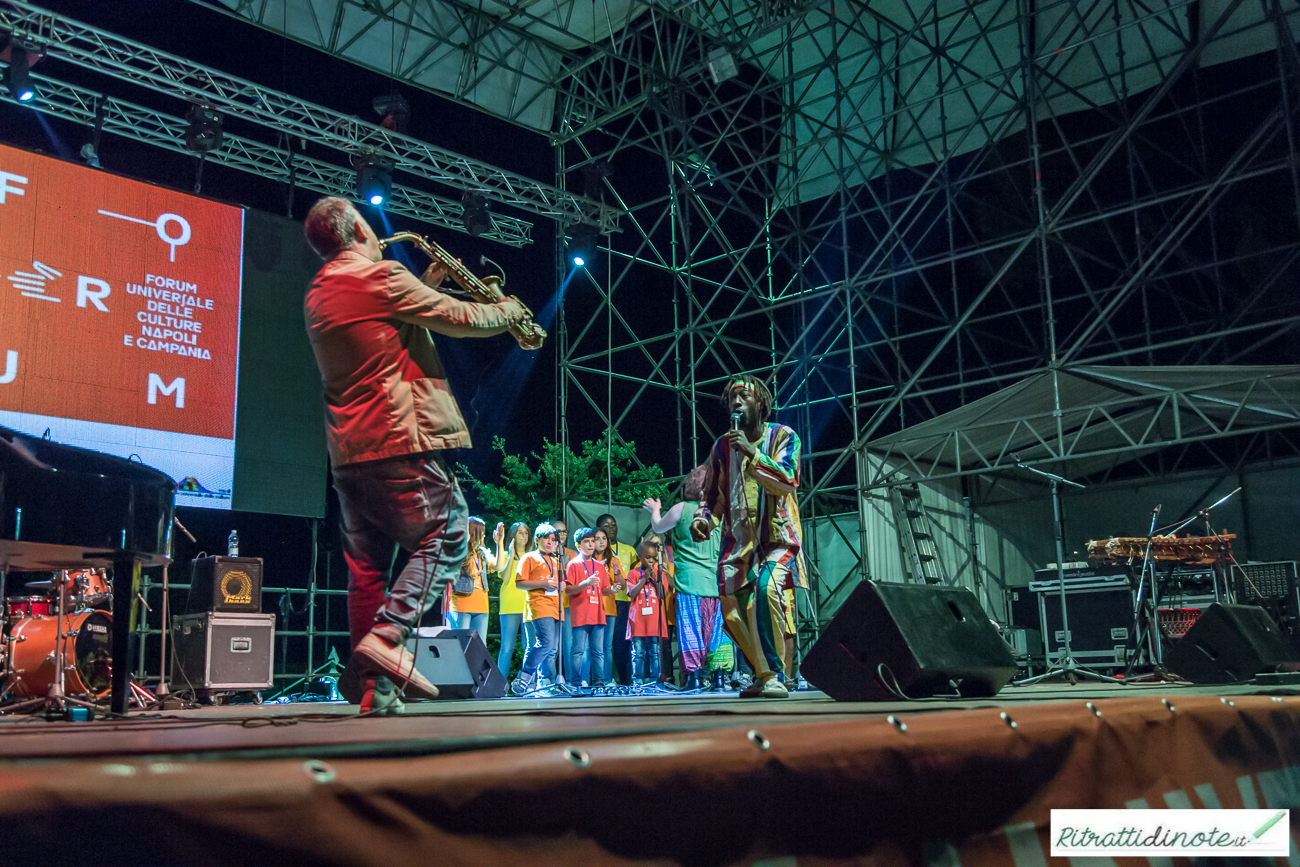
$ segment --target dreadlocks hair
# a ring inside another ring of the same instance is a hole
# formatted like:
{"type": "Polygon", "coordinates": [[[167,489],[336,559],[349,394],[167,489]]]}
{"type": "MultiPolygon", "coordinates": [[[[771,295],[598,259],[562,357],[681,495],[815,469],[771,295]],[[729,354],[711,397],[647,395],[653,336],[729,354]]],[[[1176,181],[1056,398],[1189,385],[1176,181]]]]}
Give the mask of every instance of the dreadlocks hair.
{"type": "Polygon", "coordinates": [[[757,399],[760,421],[766,422],[774,406],[774,400],[771,392],[762,380],[750,374],[741,374],[728,378],[720,400],[725,411],[730,409],[730,393],[734,386],[742,384],[753,389],[757,399]]]}

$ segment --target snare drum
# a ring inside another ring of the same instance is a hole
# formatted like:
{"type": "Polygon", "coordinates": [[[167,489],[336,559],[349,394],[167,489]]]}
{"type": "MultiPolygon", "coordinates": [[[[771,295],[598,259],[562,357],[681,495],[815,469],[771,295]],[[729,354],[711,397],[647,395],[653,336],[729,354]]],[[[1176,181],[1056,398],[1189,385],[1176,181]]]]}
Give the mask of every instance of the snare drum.
{"type": "Polygon", "coordinates": [[[22,596],[18,597],[8,597],[5,601],[9,619],[14,622],[22,618],[31,617],[46,616],[52,613],[56,605],[55,601],[45,596],[22,596]]]}
{"type": "MultiPolygon", "coordinates": [[[[88,610],[63,617],[64,693],[70,695],[87,695],[97,698],[107,695],[111,686],[111,617],[107,612],[88,610]]],[[[15,691],[21,698],[45,697],[55,679],[56,664],[55,651],[59,629],[54,616],[24,618],[13,625],[10,635],[10,672],[15,691]]]]}

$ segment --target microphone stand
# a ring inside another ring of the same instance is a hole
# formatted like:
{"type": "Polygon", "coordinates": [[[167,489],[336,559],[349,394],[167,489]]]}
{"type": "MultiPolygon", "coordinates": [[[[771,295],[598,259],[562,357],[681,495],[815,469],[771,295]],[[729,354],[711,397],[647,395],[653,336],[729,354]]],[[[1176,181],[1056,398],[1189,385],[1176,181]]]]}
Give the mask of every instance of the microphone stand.
{"type": "MultiPolygon", "coordinates": [[[[154,693],[156,699],[165,706],[169,697],[168,656],[167,637],[171,628],[170,617],[168,572],[170,563],[174,554],[174,535],[169,543],[168,557],[162,568],[162,593],[160,639],[160,681],[154,693]]],[[[173,523],[189,540],[191,544],[196,544],[197,540],[179,520],[173,516],[173,523]]]]}
{"type": "Polygon", "coordinates": [[[1142,653],[1143,637],[1142,613],[1144,605],[1148,566],[1150,566],[1151,593],[1149,598],[1151,609],[1145,628],[1146,648],[1148,660],[1156,670],[1157,678],[1162,668],[1162,647],[1158,619],[1158,589],[1155,565],[1151,558],[1155,526],[1163,504],[1157,504],[1153,510],[1139,578],[1134,608],[1134,657],[1127,663],[1124,677],[1128,678],[1142,653]]]}
{"type": "Polygon", "coordinates": [[[1063,642],[1055,666],[1050,666],[1046,672],[1040,675],[1013,682],[1017,686],[1032,685],[1049,678],[1063,676],[1072,685],[1076,685],[1080,677],[1104,682],[1125,683],[1123,679],[1100,674],[1080,666],[1072,656],[1064,571],[1064,527],[1060,485],[1066,484],[1083,489],[1084,485],[1022,463],[1016,454],[1012,454],[1011,458],[1020,469],[1037,474],[1050,480],[1054,514],[1056,560],[1063,632],[1063,642]]]}
{"type": "Polygon", "coordinates": [[[666,587],[666,573],[663,562],[663,539],[660,535],[661,543],[659,547],[655,566],[656,572],[654,583],[656,594],[659,600],[658,611],[658,641],[657,645],[659,669],[658,683],[663,684],[667,683],[665,657],[671,657],[671,638],[668,634],[665,606],[667,598],[666,587]],[[665,654],[665,641],[669,645],[665,654]]]}
{"type": "MultiPolygon", "coordinates": [[[[1215,532],[1210,522],[1210,511],[1226,502],[1243,489],[1238,487],[1209,506],[1196,511],[1193,515],[1172,529],[1168,535],[1175,536],[1181,530],[1187,527],[1199,517],[1204,516],[1206,521],[1207,535],[1219,541],[1222,545],[1226,545],[1220,534],[1215,532]]],[[[1217,567],[1214,571],[1214,593],[1216,602],[1226,601],[1231,605],[1235,600],[1235,595],[1231,590],[1231,586],[1226,575],[1224,577],[1224,588],[1222,601],[1220,594],[1217,567]]],[[[1242,573],[1253,588],[1253,584],[1242,568],[1242,573]]]]}

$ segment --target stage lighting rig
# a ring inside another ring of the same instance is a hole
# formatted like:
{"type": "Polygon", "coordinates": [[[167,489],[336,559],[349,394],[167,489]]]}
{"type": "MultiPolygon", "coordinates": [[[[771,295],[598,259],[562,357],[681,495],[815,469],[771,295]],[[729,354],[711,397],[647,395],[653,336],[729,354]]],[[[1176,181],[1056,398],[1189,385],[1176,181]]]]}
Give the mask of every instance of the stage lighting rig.
{"type": "Polygon", "coordinates": [[[406,134],[410,115],[410,108],[408,102],[402,95],[392,94],[373,98],[372,108],[381,118],[380,125],[384,128],[400,134],[406,134]]]}
{"type": "Polygon", "coordinates": [[[462,222],[467,233],[476,238],[492,228],[492,221],[488,207],[482,195],[471,191],[466,191],[462,197],[462,222]]]}
{"type": "Polygon", "coordinates": [[[35,87],[31,81],[29,69],[43,57],[41,53],[32,49],[16,39],[11,39],[4,49],[0,51],[0,59],[8,63],[4,75],[4,85],[10,96],[21,103],[32,103],[37,95],[35,87]]]}
{"type": "Polygon", "coordinates": [[[594,260],[597,250],[598,234],[595,228],[584,224],[575,224],[567,228],[567,254],[570,261],[575,267],[583,267],[594,260]]]}
{"type": "Polygon", "coordinates": [[[356,178],[357,196],[361,201],[380,208],[392,194],[392,172],[394,165],[391,161],[372,155],[354,156],[354,164],[357,174],[356,178]]]}
{"type": "Polygon", "coordinates": [[[220,147],[224,138],[221,115],[205,105],[195,103],[186,114],[187,126],[185,136],[186,149],[198,154],[206,154],[220,147]]]}

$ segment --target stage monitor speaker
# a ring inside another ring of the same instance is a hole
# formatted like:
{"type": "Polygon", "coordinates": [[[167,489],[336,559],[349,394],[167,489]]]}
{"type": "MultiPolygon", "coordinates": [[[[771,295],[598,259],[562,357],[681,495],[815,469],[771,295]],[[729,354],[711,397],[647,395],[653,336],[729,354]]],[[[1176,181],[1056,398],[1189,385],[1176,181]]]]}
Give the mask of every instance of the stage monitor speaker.
{"type": "Polygon", "coordinates": [[[188,609],[194,612],[202,611],[256,613],[261,612],[263,558],[216,556],[201,556],[194,559],[188,609]]]}
{"type": "Polygon", "coordinates": [[[862,582],[846,600],[802,662],[800,671],[810,683],[840,701],[887,701],[950,694],[972,697],[993,696],[1013,678],[1017,666],[1011,651],[969,589],[877,582],[862,582]]]}
{"type": "MultiPolygon", "coordinates": [[[[406,647],[416,656],[417,670],[439,688],[439,698],[468,699],[498,698],[505,695],[508,685],[476,630],[454,630],[441,627],[425,627],[412,631],[406,647]]],[[[364,683],[353,657],[339,677],[337,687],[340,693],[349,703],[358,704],[363,696],[364,683]]]]}
{"type": "Polygon", "coordinates": [[[412,631],[406,647],[416,656],[416,669],[438,688],[440,698],[460,699],[501,697],[506,694],[507,684],[476,630],[425,627],[412,631]]]}
{"type": "Polygon", "coordinates": [[[1224,605],[1216,603],[1206,608],[1165,657],[1166,667],[1172,672],[1197,684],[1222,684],[1247,681],[1259,674],[1284,669],[1293,670],[1297,668],[1295,654],[1284,636],[1265,610],[1254,605],[1224,605]]]}

